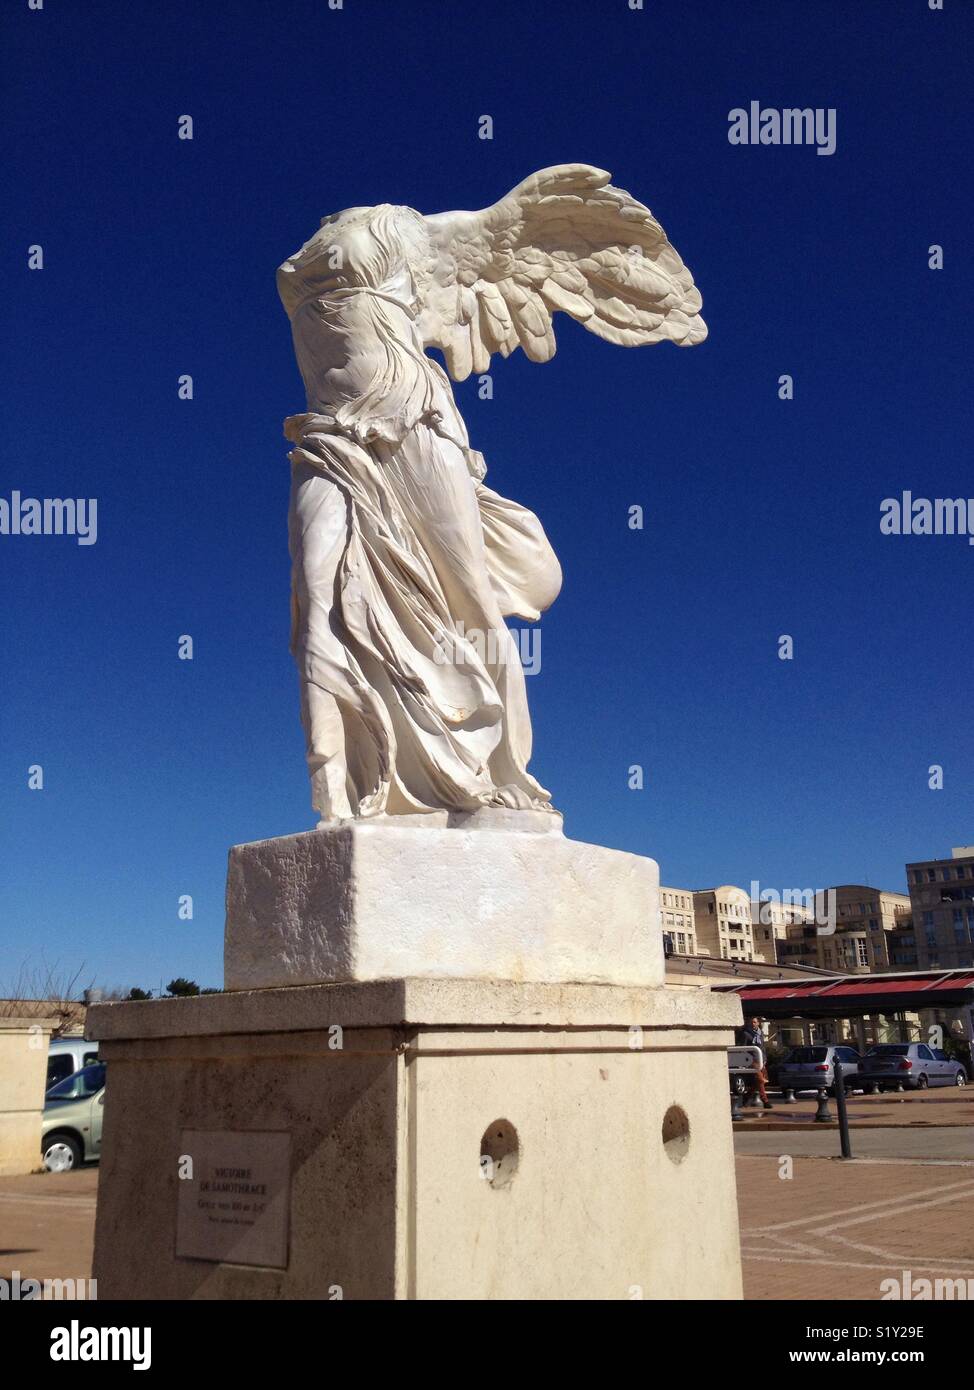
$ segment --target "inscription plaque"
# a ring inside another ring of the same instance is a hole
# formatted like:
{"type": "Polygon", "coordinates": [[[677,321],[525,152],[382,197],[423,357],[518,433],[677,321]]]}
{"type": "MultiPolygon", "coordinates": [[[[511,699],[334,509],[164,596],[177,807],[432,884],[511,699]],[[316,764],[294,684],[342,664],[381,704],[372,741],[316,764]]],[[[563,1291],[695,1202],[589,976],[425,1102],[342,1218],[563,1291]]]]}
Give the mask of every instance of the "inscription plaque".
{"type": "Polygon", "coordinates": [[[192,1175],[179,1178],[175,1253],[178,1257],[286,1269],[288,1261],[291,1135],[286,1132],[261,1131],[183,1130],[181,1138],[181,1158],[192,1159],[192,1175]]]}

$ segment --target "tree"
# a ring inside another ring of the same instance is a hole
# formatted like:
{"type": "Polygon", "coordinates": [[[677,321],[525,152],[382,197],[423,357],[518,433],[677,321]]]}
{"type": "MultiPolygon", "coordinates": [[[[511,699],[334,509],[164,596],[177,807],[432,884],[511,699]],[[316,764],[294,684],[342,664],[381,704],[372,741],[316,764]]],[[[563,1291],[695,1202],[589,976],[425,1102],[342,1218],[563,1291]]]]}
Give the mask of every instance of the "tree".
{"type": "Polygon", "coordinates": [[[127,998],[132,1001],[142,1001],[152,999],[152,992],[143,990],[137,987],[130,988],[127,998]]]}
{"type": "Polygon", "coordinates": [[[198,996],[201,992],[198,984],[183,977],[177,977],[169,982],[167,986],[167,992],[170,997],[183,997],[198,996]]]}

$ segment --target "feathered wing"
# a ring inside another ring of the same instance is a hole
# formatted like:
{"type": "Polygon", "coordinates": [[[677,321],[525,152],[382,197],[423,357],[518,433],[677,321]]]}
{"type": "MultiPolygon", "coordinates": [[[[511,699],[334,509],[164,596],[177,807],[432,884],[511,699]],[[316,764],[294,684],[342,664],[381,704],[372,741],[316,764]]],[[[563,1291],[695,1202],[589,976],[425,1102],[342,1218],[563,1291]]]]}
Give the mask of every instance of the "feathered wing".
{"type": "Polygon", "coordinates": [[[494,352],[506,356],[520,345],[532,361],[548,361],[556,351],[552,320],[555,310],[566,312],[600,337],[623,346],[643,346],[666,339],[687,347],[705,339],[708,330],[699,315],[702,301],[690,273],[648,209],[625,192],[612,186],[607,172],[585,165],[558,165],[533,174],[492,207],[476,212],[452,212],[425,217],[436,262],[433,280],[425,295],[421,326],[426,345],[440,347],[455,381],[486,370],[494,352]]]}

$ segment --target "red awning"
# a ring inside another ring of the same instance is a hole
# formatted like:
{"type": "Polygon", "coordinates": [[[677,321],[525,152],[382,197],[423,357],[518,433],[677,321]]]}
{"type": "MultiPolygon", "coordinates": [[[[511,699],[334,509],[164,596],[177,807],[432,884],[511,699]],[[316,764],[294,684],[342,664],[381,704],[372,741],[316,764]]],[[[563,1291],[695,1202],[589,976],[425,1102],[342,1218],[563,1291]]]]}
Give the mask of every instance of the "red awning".
{"type": "Polygon", "coordinates": [[[832,1000],[845,997],[866,998],[872,996],[911,995],[928,997],[940,994],[954,994],[961,990],[974,988],[974,974],[961,974],[938,977],[875,978],[861,977],[846,978],[825,983],[806,981],[774,986],[759,984],[738,986],[734,990],[740,998],[755,1002],[791,999],[797,1003],[805,1001],[832,1000]]]}

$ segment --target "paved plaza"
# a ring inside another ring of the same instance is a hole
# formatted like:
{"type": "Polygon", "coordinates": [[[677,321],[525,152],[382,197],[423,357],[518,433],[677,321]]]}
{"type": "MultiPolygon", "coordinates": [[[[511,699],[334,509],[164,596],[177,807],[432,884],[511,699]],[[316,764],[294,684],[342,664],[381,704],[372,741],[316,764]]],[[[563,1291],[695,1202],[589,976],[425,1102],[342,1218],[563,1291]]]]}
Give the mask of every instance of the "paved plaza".
{"type": "MultiPolygon", "coordinates": [[[[735,1128],[735,1143],[746,1299],[881,1299],[884,1279],[940,1279],[974,1280],[974,1127],[964,1121],[972,1105],[969,1097],[926,1094],[868,1099],[855,1107],[865,1121],[853,1129],[854,1160],[840,1160],[838,1131],[826,1126],[797,1126],[793,1131],[735,1128]]],[[[98,1167],[62,1174],[41,1174],[0,1180],[0,1276],[76,1279],[90,1276],[98,1167]]]]}

